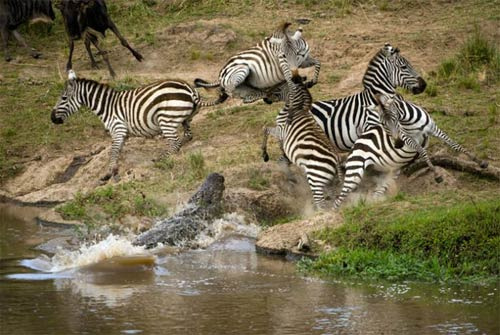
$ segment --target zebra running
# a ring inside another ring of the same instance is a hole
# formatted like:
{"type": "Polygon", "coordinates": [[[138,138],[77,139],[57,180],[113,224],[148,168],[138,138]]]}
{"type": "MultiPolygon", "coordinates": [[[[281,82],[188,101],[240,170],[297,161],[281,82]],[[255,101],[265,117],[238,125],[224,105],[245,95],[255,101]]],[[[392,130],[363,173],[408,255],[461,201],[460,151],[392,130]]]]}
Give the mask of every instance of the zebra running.
{"type": "MultiPolygon", "coordinates": [[[[311,87],[317,83],[321,66],[320,61],[310,56],[310,49],[308,44],[302,36],[302,28],[298,29],[293,35],[288,32],[289,23],[285,23],[277,31],[253,48],[241,52],[230,58],[221,70],[217,81],[211,83],[199,78],[195,79],[195,87],[217,88],[231,96],[241,97],[246,104],[268,96],[267,90],[277,85],[291,82],[291,69],[315,66],[314,77],[306,86],[311,87]]],[[[265,102],[272,103],[267,98],[265,102]]]]}
{"type": "Polygon", "coordinates": [[[112,138],[109,172],[100,180],[105,181],[118,174],[118,158],[125,141],[128,135],[143,137],[153,137],[160,134],[166,139],[169,145],[166,152],[170,154],[177,152],[183,144],[191,140],[192,136],[190,122],[197,113],[200,107],[212,106],[223,102],[227,96],[222,96],[216,101],[203,101],[198,92],[187,83],[180,80],[164,80],[134,89],[122,91],[117,91],[107,85],[90,80],[77,78],[74,71],[70,70],[66,84],[60,98],[51,113],[51,121],[56,124],[61,124],[71,115],[78,111],[82,105],[88,107],[101,119],[112,138]],[[184,130],[183,139],[179,139],[177,132],[181,124],[184,130]]]}
{"type": "Polygon", "coordinates": [[[312,98],[307,88],[304,78],[299,76],[295,69],[290,86],[291,90],[286,102],[289,115],[286,122],[279,124],[275,127],[264,127],[263,131],[262,156],[266,163],[269,159],[267,151],[267,143],[269,134],[275,137],[279,140],[281,150],[291,161],[304,170],[309,185],[312,191],[314,204],[319,207],[322,206],[325,200],[324,189],[329,183],[333,182],[335,177],[342,181],[342,173],[339,168],[339,158],[330,142],[321,129],[311,116],[309,110],[312,102],[312,98]]]}
{"type": "MultiPolygon", "coordinates": [[[[431,136],[436,137],[444,142],[454,150],[464,154],[470,159],[479,165],[483,169],[488,167],[488,162],[481,160],[452,139],[443,131],[438,127],[428,112],[423,108],[405,100],[398,93],[390,97],[381,96],[381,101],[384,106],[382,110],[381,119],[382,125],[388,133],[392,133],[393,139],[398,134],[402,141],[408,146],[412,147],[417,150],[430,168],[435,171],[431,162],[426,153],[424,148],[418,146],[419,143],[423,141],[422,138],[431,136]],[[387,101],[388,98],[394,102],[387,101]]],[[[436,181],[440,182],[438,176],[436,176],[436,181]]]]}
{"type": "MultiPolygon", "coordinates": [[[[377,104],[374,94],[395,94],[395,87],[402,87],[411,90],[413,94],[419,94],[425,90],[426,82],[413,68],[409,61],[401,55],[399,49],[386,43],[371,60],[363,78],[364,90],[356,94],[342,98],[325,101],[317,101],[312,104],[311,113],[336,148],[342,152],[350,151],[359,137],[371,126],[380,124],[378,113],[372,113],[363,107],[377,104]]],[[[286,118],[286,111],[281,110],[276,120],[279,123],[286,118]]],[[[278,88],[275,94],[280,94],[278,88]]]]}
{"type": "Polygon", "coordinates": [[[47,22],[52,22],[55,18],[55,14],[53,10],[51,0],[0,0],[0,35],[2,38],[2,42],[4,54],[4,58],[7,62],[13,60],[8,51],[8,42],[10,34],[27,50],[33,58],[39,58],[42,54],[35,49],[29,47],[29,46],[21,35],[17,30],[19,26],[28,21],[32,22],[36,20],[47,22]]]}
{"type": "MultiPolygon", "coordinates": [[[[356,190],[363,178],[365,171],[370,167],[383,174],[395,173],[394,178],[398,177],[400,169],[413,161],[419,156],[423,158],[434,174],[437,183],[443,180],[428,157],[426,149],[430,135],[439,138],[455,150],[464,153],[483,168],[487,167],[489,163],[480,160],[453,140],[437,126],[427,111],[404,100],[399,94],[394,95],[384,95],[376,96],[379,104],[366,107],[367,112],[380,114],[381,124],[371,127],[357,139],[352,150],[345,163],[345,174],[344,183],[340,194],[335,201],[334,207],[338,208],[351,191],[356,190]],[[397,140],[393,144],[394,138],[402,141],[401,145],[396,144],[397,140]]],[[[386,178],[378,182],[374,194],[380,196],[386,192],[388,186],[386,178]]]]}

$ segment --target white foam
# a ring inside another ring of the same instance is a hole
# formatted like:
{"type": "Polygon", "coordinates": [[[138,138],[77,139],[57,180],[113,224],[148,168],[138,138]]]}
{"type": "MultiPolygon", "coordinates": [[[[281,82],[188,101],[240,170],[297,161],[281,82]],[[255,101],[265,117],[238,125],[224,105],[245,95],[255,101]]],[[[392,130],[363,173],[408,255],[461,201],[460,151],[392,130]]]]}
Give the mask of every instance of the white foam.
{"type": "Polygon", "coordinates": [[[252,238],[256,238],[261,228],[253,224],[246,224],[243,216],[237,213],[227,213],[220,219],[215,220],[209,228],[201,232],[196,238],[196,242],[199,247],[204,248],[210,245],[221,238],[231,235],[240,235],[252,238]]]}
{"type": "Polygon", "coordinates": [[[45,257],[45,259],[36,259],[37,261],[32,264],[23,264],[29,267],[47,272],[58,272],[69,269],[82,267],[98,263],[111,258],[121,256],[121,257],[134,256],[149,254],[143,246],[136,246],[132,245],[131,241],[123,237],[119,237],[111,234],[105,240],[88,245],[84,244],[77,251],[70,251],[61,249],[57,251],[55,255],[51,258],[45,257]]]}

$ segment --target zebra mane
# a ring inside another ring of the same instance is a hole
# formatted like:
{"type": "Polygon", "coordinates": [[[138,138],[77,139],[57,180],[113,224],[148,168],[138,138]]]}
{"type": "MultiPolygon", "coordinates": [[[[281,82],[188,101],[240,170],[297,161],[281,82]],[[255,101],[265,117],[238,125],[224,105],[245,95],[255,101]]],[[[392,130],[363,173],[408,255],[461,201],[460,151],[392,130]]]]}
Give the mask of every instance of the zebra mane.
{"type": "Polygon", "coordinates": [[[112,89],[113,90],[115,90],[115,88],[114,88],[109,85],[108,84],[99,82],[91,79],[83,78],[77,78],[73,80],[79,83],[94,85],[97,85],[112,89]]]}

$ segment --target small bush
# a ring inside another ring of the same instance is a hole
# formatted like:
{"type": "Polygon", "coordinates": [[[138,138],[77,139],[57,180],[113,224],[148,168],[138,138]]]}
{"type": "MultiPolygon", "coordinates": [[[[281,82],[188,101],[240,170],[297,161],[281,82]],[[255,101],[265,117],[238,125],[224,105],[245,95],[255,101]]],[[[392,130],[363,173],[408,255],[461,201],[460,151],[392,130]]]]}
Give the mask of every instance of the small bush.
{"type": "Polygon", "coordinates": [[[500,76],[500,53],[497,47],[494,43],[484,36],[480,29],[476,28],[472,34],[464,43],[460,50],[453,58],[443,61],[440,65],[437,72],[439,80],[450,80],[456,83],[459,88],[479,90],[480,86],[477,78],[486,76],[486,83],[491,83],[495,84],[498,80],[500,76]]]}

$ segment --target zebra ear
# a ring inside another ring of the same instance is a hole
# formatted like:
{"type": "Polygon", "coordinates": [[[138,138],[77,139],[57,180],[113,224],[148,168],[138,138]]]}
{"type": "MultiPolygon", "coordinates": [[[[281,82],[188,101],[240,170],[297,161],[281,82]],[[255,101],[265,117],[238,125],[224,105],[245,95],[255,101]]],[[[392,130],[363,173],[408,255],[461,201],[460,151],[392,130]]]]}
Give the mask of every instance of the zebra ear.
{"type": "Polygon", "coordinates": [[[302,30],[303,32],[302,28],[299,28],[294,34],[291,38],[295,40],[297,40],[301,38],[302,36],[302,30]]]}
{"type": "Polygon", "coordinates": [[[76,72],[75,74],[74,70],[70,69],[68,72],[68,79],[69,81],[73,81],[77,79],[76,72]]]}

